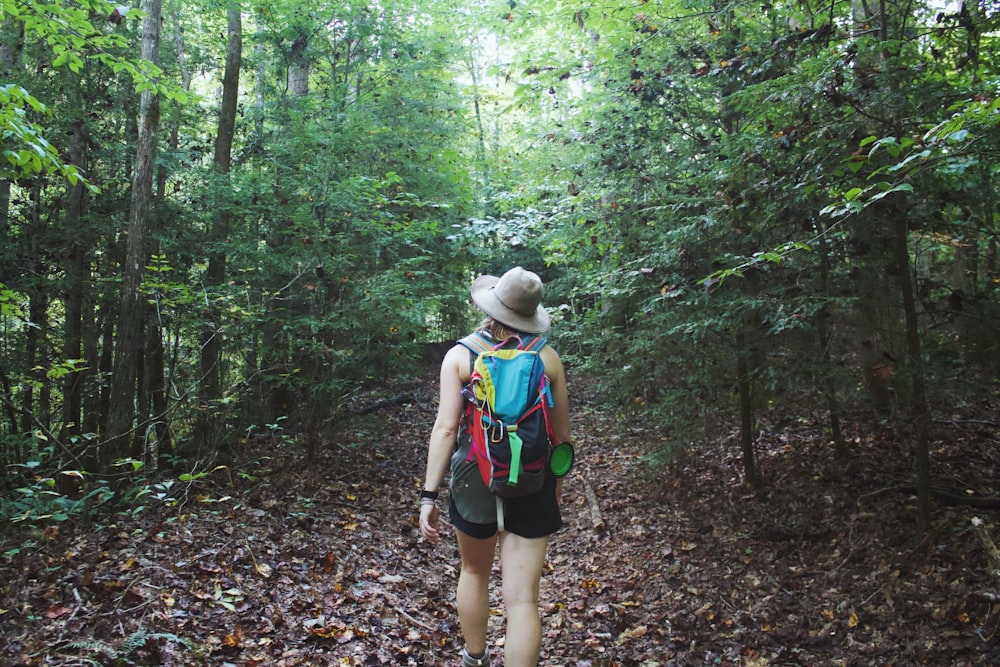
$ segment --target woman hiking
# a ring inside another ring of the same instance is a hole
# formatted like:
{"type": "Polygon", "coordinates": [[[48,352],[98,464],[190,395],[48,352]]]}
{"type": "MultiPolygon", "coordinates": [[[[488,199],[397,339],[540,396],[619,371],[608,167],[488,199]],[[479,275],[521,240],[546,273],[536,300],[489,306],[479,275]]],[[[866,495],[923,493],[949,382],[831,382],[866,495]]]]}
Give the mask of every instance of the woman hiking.
{"type": "MultiPolygon", "coordinates": [[[[450,473],[449,519],[456,530],[461,561],[457,590],[457,610],[465,644],[462,654],[462,667],[486,667],[491,664],[487,634],[489,613],[489,581],[498,544],[506,625],[504,648],[504,667],[536,667],[540,656],[541,624],[539,609],[539,587],[549,537],[563,526],[559,506],[562,482],[546,465],[544,482],[540,491],[514,498],[497,499],[485,485],[469,452],[470,441],[461,424],[467,401],[462,392],[472,374],[475,353],[459,343],[448,351],[441,365],[439,407],[429,441],[425,479],[421,497],[419,526],[422,534],[432,544],[440,541],[436,500],[446,473],[450,473]]],[[[500,277],[480,276],[471,287],[472,302],[487,316],[476,332],[499,344],[514,337],[522,341],[548,331],[552,320],[542,304],[542,280],[534,273],[517,266],[500,277]]],[[[555,443],[570,442],[570,423],[565,372],[558,353],[546,343],[539,352],[552,396],[549,418],[555,443]]]]}

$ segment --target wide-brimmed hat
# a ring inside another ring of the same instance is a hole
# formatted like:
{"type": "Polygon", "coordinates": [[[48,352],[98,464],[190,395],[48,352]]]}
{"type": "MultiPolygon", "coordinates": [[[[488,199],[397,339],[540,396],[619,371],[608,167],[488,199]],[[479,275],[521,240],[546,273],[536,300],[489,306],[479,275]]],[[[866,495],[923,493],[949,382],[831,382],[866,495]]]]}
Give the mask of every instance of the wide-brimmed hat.
{"type": "Polygon", "coordinates": [[[549,330],[551,323],[551,317],[541,305],[543,290],[542,282],[538,275],[519,267],[515,267],[500,277],[485,275],[478,278],[472,284],[471,295],[474,302],[484,313],[503,325],[520,332],[539,334],[549,330]]]}

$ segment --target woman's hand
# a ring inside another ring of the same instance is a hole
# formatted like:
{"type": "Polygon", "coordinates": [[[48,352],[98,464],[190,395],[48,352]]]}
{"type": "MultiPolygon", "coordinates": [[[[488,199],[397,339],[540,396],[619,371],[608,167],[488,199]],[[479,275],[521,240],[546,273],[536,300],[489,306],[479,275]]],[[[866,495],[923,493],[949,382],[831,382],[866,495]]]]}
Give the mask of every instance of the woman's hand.
{"type": "Polygon", "coordinates": [[[436,504],[430,503],[422,503],[420,507],[420,514],[419,525],[422,536],[433,544],[439,543],[440,537],[438,526],[439,513],[436,504]]]}

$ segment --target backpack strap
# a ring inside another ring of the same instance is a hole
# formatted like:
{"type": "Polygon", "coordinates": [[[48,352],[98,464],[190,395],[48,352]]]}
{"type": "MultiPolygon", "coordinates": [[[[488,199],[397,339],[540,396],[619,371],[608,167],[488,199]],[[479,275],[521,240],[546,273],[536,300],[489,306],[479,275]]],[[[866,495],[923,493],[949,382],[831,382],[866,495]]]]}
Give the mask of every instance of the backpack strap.
{"type": "Polygon", "coordinates": [[[545,338],[535,335],[531,335],[526,341],[522,341],[520,349],[525,350],[541,350],[546,345],[547,341],[545,338]]]}
{"type": "MultiPolygon", "coordinates": [[[[509,338],[498,343],[480,332],[474,332],[459,340],[458,343],[466,347],[477,355],[482,353],[501,349],[511,339],[509,338]]],[[[518,349],[527,351],[540,350],[546,345],[547,340],[540,336],[532,335],[528,335],[523,338],[515,337],[519,342],[518,349]]]]}
{"type": "Polygon", "coordinates": [[[470,350],[470,374],[474,369],[474,364],[479,354],[493,350],[493,343],[491,339],[478,332],[473,332],[456,342],[470,350]]]}
{"type": "Polygon", "coordinates": [[[458,343],[464,346],[477,355],[481,353],[492,351],[494,348],[494,344],[492,340],[479,332],[474,332],[459,340],[458,343]]]}

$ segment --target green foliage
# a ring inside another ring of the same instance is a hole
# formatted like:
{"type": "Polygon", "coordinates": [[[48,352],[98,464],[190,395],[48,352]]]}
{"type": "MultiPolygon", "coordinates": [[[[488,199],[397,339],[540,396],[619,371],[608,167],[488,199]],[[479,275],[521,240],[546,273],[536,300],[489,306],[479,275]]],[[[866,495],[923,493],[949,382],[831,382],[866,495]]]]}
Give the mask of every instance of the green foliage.
{"type": "MultiPolygon", "coordinates": [[[[88,61],[109,69],[116,75],[123,74],[131,77],[136,92],[148,90],[181,103],[187,103],[188,95],[165,77],[161,69],[144,60],[119,55],[128,44],[126,36],[114,30],[114,26],[141,12],[100,0],[85,0],[79,3],[25,3],[14,0],[4,0],[0,5],[6,21],[19,24],[27,36],[38,39],[50,49],[51,62],[46,64],[55,70],[66,68],[76,77],[82,74],[88,61]],[[106,18],[102,25],[110,26],[111,30],[98,29],[90,19],[95,15],[106,18]]],[[[11,180],[23,179],[42,174],[57,173],[72,184],[83,183],[94,193],[101,191],[90,179],[84,179],[79,166],[66,163],[57,147],[46,138],[47,130],[30,116],[52,119],[52,108],[41,100],[38,95],[15,83],[6,83],[0,87],[0,134],[3,140],[4,165],[0,170],[0,178],[11,180]]]]}
{"type": "MultiPolygon", "coordinates": [[[[77,497],[72,497],[57,490],[55,477],[42,477],[31,484],[17,488],[11,497],[0,498],[0,517],[11,525],[21,524],[39,526],[70,521],[88,520],[94,517],[100,509],[115,497],[115,491],[104,484],[99,484],[77,497]]],[[[62,471],[58,474],[68,477],[83,479],[84,472],[78,471],[62,471]]]]}
{"type": "Polygon", "coordinates": [[[23,297],[16,292],[8,288],[0,281],[0,316],[5,318],[9,317],[19,319],[23,317],[23,297]]]}
{"type": "MultiPolygon", "coordinates": [[[[880,255],[858,258],[859,236],[878,231],[844,222],[832,227],[820,221],[824,212],[858,212],[903,193],[925,195],[929,212],[950,191],[944,182],[915,181],[915,171],[935,162],[932,136],[951,136],[949,172],[990,162],[988,151],[969,157],[961,117],[926,134],[938,121],[899,125],[897,117],[923,108],[931,111],[957,93],[937,74],[928,77],[930,59],[915,40],[854,38],[841,29],[841,16],[800,17],[789,8],[703,7],[706,13],[683,17],[649,6],[575,15],[577,26],[600,34],[601,40],[589,50],[592,113],[566,118],[595,154],[565,175],[563,199],[551,207],[558,231],[548,237],[547,256],[565,266],[572,322],[580,330],[565,338],[621,404],[663,420],[671,442],[693,442],[712,433],[697,426],[734,417],[735,404],[712,393],[733,385],[737,358],[748,353],[757,409],[767,409],[774,397],[816,388],[815,378],[835,377],[838,390],[854,397],[856,380],[829,372],[816,357],[815,315],[824,308],[831,323],[883,305],[861,303],[866,290],[850,267],[859,261],[880,274],[880,255]],[[888,128],[897,136],[860,143],[858,138],[888,128]],[[690,395],[709,397],[703,402],[690,401],[690,395]]],[[[562,71],[538,59],[530,73],[539,78],[562,71]]],[[[572,97],[561,75],[552,78],[556,97],[572,97]]],[[[851,350],[839,348],[833,352],[850,360],[851,350]]],[[[987,111],[993,97],[977,105],[987,111]]]]}
{"type": "MultiPolygon", "coordinates": [[[[0,170],[0,178],[10,180],[29,178],[38,174],[57,173],[73,184],[83,180],[77,166],[63,162],[58,150],[44,136],[45,132],[42,126],[28,118],[29,109],[44,116],[51,116],[51,110],[22,87],[11,83],[0,86],[0,133],[3,143],[3,155],[5,162],[0,170]]],[[[97,193],[97,188],[91,187],[97,193]]]]}
{"type": "Polygon", "coordinates": [[[66,68],[76,75],[81,74],[89,61],[105,66],[116,74],[125,74],[131,78],[136,92],[150,91],[183,104],[188,101],[188,95],[164,76],[164,72],[154,64],[145,60],[116,55],[129,45],[127,36],[115,31],[115,27],[131,19],[141,20],[143,12],[124,5],[116,5],[105,0],[82,0],[77,3],[53,3],[35,2],[23,3],[16,0],[4,0],[0,5],[7,17],[22,24],[26,34],[37,37],[47,45],[54,57],[51,64],[53,68],[66,68]],[[93,16],[103,17],[105,29],[97,29],[92,20],[93,16]]]}
{"type": "Polygon", "coordinates": [[[747,259],[737,266],[731,266],[727,268],[718,270],[707,277],[700,280],[697,284],[713,287],[731,277],[744,277],[747,271],[759,269],[766,264],[778,264],[784,261],[794,251],[807,251],[811,249],[809,244],[801,242],[788,242],[771,251],[757,251],[751,258],[747,259]]]}
{"type": "Polygon", "coordinates": [[[879,180],[866,188],[854,187],[844,193],[845,207],[831,206],[822,211],[833,216],[859,212],[868,206],[896,192],[914,192],[913,179],[929,172],[936,172],[945,178],[959,176],[967,171],[976,170],[1000,151],[1000,146],[993,140],[1000,115],[1000,100],[962,100],[950,107],[951,117],[936,124],[920,136],[869,136],[859,142],[859,154],[853,155],[847,167],[855,173],[865,170],[868,180],[891,178],[893,181],[879,180]],[[879,160],[880,153],[885,153],[885,159],[879,160]],[[868,149],[861,154],[860,149],[868,149]]]}
{"type": "Polygon", "coordinates": [[[92,11],[108,18],[114,10],[119,20],[129,13],[128,7],[116,8],[109,2],[86,0],[81,3],[22,3],[15,0],[4,0],[1,5],[5,15],[12,20],[21,22],[26,33],[42,40],[50,47],[55,57],[52,67],[67,66],[73,73],[79,73],[84,65],[85,53],[94,48],[99,52],[93,57],[103,57],[106,49],[116,50],[125,45],[125,38],[120,35],[103,33],[95,28],[90,19],[92,11]]]}
{"type": "MultiPolygon", "coordinates": [[[[434,309],[436,274],[440,263],[444,226],[434,218],[411,217],[429,204],[399,188],[399,177],[390,173],[383,181],[365,177],[330,185],[320,198],[304,204],[281,232],[281,241],[264,261],[298,267],[274,293],[282,301],[272,300],[262,316],[264,325],[274,332],[267,349],[279,354],[327,356],[321,364],[329,381],[361,379],[384,370],[394,352],[404,352],[408,346],[427,338],[434,309]],[[428,249],[436,244],[438,252],[434,255],[428,249]]],[[[277,266],[266,266],[264,273],[270,276],[283,273],[277,266]]]]}
{"type": "MultiPolygon", "coordinates": [[[[5,424],[31,417],[49,434],[68,435],[17,497],[52,517],[45,483],[92,446],[80,432],[100,429],[100,393],[108,386],[130,197],[138,92],[151,89],[164,96],[150,257],[145,259],[144,383],[135,395],[142,414],[132,460],[157,452],[182,467],[195,442],[206,465],[256,423],[282,424],[287,441],[337,423],[344,399],[361,384],[412,370],[423,343],[454,339],[477,319],[466,292],[471,278],[520,264],[543,274],[558,347],[573,365],[595,376],[622,412],[640,411],[664,426],[663,453],[713,438],[735,420],[737,369],[746,360],[757,413],[788,397],[814,397],[827,376],[841,396],[859,397],[858,346],[866,340],[898,355],[898,301],[886,243],[891,204],[907,201],[913,258],[932,368],[944,377],[972,351],[989,366],[995,358],[997,125],[995,15],[986,7],[973,27],[948,13],[891,13],[884,26],[855,27],[850,5],[836,5],[816,14],[800,6],[638,4],[597,6],[383,1],[378,7],[283,0],[258,4],[244,17],[240,99],[230,173],[218,173],[214,153],[226,26],[225,6],[166,6],[160,69],[137,59],[139,12],[96,0],[41,4],[0,0],[11,25],[28,35],[0,92],[1,179],[13,181],[0,239],[5,424]],[[202,351],[219,342],[219,366],[208,373],[202,351]],[[204,401],[206,378],[218,374],[221,387],[204,401]],[[821,359],[819,337],[827,335],[830,360],[821,359]]],[[[199,479],[157,481],[122,466],[139,491],[115,499],[128,507],[139,494],[180,502],[179,490],[199,479]]],[[[38,445],[20,438],[3,443],[7,462],[31,460],[38,445]]]]}

